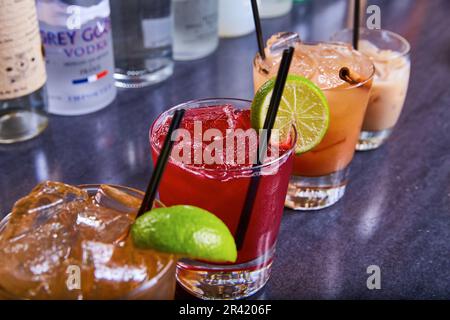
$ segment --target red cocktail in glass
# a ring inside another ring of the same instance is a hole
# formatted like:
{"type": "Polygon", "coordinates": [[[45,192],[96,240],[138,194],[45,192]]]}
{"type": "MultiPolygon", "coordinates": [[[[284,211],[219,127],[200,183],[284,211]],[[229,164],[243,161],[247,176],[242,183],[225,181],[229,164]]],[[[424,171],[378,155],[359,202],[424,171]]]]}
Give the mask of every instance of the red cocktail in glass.
{"type": "Polygon", "coordinates": [[[284,201],[293,164],[292,154],[295,143],[295,130],[286,142],[278,144],[279,154],[270,153],[262,165],[256,166],[251,163],[251,155],[256,146],[247,142],[243,163],[238,163],[239,151],[243,141],[235,140],[234,148],[227,150],[226,145],[227,129],[242,130],[251,129],[250,118],[250,101],[231,99],[209,99],[189,102],[175,107],[161,114],[153,125],[150,133],[150,137],[153,160],[156,160],[173,113],[177,108],[186,108],[186,113],[181,126],[191,137],[195,137],[195,121],[200,121],[202,128],[202,142],[187,141],[183,139],[175,144],[173,153],[164,173],[159,191],[161,200],[167,205],[186,204],[201,207],[213,213],[225,222],[232,233],[236,236],[251,179],[259,174],[259,184],[248,224],[236,264],[226,265],[218,265],[189,260],[179,263],[177,276],[180,283],[192,293],[203,298],[238,298],[248,296],[260,289],[269,278],[274,248],[283,211],[284,201]],[[175,153],[183,154],[187,149],[180,151],[183,143],[189,143],[192,152],[187,163],[175,159],[175,153]],[[214,163],[207,159],[212,141],[223,146],[223,153],[213,152],[214,163]],[[234,162],[227,160],[226,151],[233,153],[234,162]],[[215,134],[208,135],[207,129],[216,129],[215,134]],[[192,147],[196,142],[200,153],[196,153],[192,147]],[[199,154],[205,157],[199,161],[199,154]]]}

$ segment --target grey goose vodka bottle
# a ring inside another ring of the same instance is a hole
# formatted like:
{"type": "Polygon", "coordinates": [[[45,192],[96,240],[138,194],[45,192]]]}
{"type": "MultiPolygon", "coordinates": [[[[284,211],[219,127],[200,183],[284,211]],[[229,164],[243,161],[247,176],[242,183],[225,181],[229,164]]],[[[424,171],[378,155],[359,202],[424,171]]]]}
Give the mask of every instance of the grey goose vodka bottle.
{"type": "Polygon", "coordinates": [[[114,84],[114,62],[111,29],[109,0],[38,0],[37,5],[41,36],[46,52],[46,62],[48,77],[49,112],[61,115],[80,115],[96,111],[107,106],[115,99],[116,91],[114,84]]]}

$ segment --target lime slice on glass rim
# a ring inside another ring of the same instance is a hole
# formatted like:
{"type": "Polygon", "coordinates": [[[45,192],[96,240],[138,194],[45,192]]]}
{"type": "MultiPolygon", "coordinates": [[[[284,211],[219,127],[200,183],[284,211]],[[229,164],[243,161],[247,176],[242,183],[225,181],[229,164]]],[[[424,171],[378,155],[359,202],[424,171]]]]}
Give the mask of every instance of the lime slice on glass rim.
{"type": "MultiPolygon", "coordinates": [[[[292,75],[288,75],[274,126],[274,129],[278,129],[281,137],[288,137],[293,123],[297,131],[297,143],[295,149],[296,155],[309,151],[319,144],[323,138],[328,128],[329,122],[329,107],[325,96],[321,90],[312,82],[304,77],[292,75]]],[[[262,130],[269,105],[276,79],[272,78],[262,85],[255,95],[251,108],[251,120],[253,128],[262,130]]]]}
{"type": "Polygon", "coordinates": [[[145,213],[141,216],[137,218],[131,229],[131,235],[134,243],[137,247],[147,249],[153,249],[157,251],[164,252],[173,253],[183,257],[212,262],[235,262],[237,258],[237,254],[236,245],[233,237],[226,225],[217,217],[213,214],[203,209],[197,207],[185,205],[177,205],[170,207],[157,208],[145,213]]]}

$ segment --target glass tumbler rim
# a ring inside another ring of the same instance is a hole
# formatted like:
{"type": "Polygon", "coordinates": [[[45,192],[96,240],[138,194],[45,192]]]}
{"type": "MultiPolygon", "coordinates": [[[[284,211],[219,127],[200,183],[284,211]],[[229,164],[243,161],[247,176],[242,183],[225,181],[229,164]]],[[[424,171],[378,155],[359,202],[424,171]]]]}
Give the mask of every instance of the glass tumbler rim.
{"type": "MultiPolygon", "coordinates": [[[[398,51],[398,55],[396,55],[396,58],[404,57],[409,55],[411,50],[411,46],[408,40],[401,35],[395,32],[385,29],[371,29],[360,27],[360,35],[369,34],[374,34],[379,35],[381,40],[383,35],[387,35],[392,38],[397,40],[403,45],[403,50],[398,51]]],[[[349,28],[345,28],[336,32],[335,32],[331,38],[333,41],[342,42],[341,40],[336,39],[339,35],[347,33],[353,33],[353,29],[349,28]]]]}

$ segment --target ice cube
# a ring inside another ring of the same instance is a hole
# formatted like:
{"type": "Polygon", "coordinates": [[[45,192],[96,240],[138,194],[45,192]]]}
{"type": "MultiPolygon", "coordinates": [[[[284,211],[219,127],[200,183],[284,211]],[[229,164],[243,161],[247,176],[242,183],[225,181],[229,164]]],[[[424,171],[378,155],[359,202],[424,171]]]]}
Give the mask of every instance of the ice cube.
{"type": "Polygon", "coordinates": [[[161,269],[161,258],[150,251],[137,249],[132,246],[131,242],[127,242],[122,246],[115,245],[92,241],[84,241],[82,244],[82,256],[83,274],[82,285],[83,297],[86,299],[110,299],[122,297],[138,286],[144,281],[153,276],[161,269]]]}
{"type": "Polygon", "coordinates": [[[142,202],[142,197],[137,197],[137,195],[132,195],[130,194],[108,185],[101,185],[96,194],[94,198],[97,205],[107,208],[113,208],[122,212],[135,213],[140,206],[142,202]]]}
{"type": "Polygon", "coordinates": [[[132,215],[122,212],[114,210],[109,208],[101,207],[93,203],[92,203],[85,206],[84,210],[79,211],[76,220],[76,226],[80,239],[100,241],[106,243],[113,243],[122,239],[128,234],[129,227],[133,223],[134,219],[132,215]]]}
{"type": "Polygon", "coordinates": [[[79,205],[88,200],[88,193],[78,188],[57,182],[46,181],[37,185],[31,193],[17,201],[14,206],[10,220],[4,232],[2,233],[1,238],[9,239],[31,231],[45,223],[56,214],[61,214],[61,219],[70,219],[70,214],[71,210],[63,210],[63,208],[70,209],[79,205]]]}
{"type": "Polygon", "coordinates": [[[47,298],[55,296],[55,292],[60,292],[65,287],[61,281],[61,267],[70,255],[73,244],[76,238],[76,233],[74,228],[76,215],[72,215],[67,212],[60,212],[60,214],[51,215],[45,222],[41,222],[30,231],[18,235],[13,237],[3,237],[0,241],[0,284],[9,292],[17,296],[31,298],[47,298]]]}
{"type": "Polygon", "coordinates": [[[64,282],[61,278],[61,274],[64,263],[70,257],[72,249],[77,238],[76,234],[75,223],[78,211],[82,211],[89,199],[88,194],[81,189],[60,183],[48,181],[40,184],[33,189],[31,193],[17,202],[14,207],[9,222],[0,237],[0,284],[9,292],[17,296],[29,298],[46,298],[60,296],[66,291],[64,282]]]}
{"type": "MultiPolygon", "coordinates": [[[[199,169],[206,168],[224,168],[234,166],[233,161],[227,161],[227,148],[226,137],[229,132],[233,132],[237,129],[241,129],[245,131],[251,128],[249,110],[240,110],[229,104],[222,105],[214,105],[187,110],[181,124],[181,128],[188,130],[190,134],[191,141],[182,140],[176,143],[172,153],[173,160],[192,165],[199,169]],[[196,123],[201,125],[201,133],[205,134],[210,128],[215,130],[210,132],[211,136],[203,141],[204,136],[197,137],[196,134],[200,128],[196,130],[196,123]],[[183,153],[183,149],[186,145],[191,146],[190,154],[190,158],[183,153]],[[221,150],[215,146],[222,146],[221,150]],[[196,157],[199,153],[201,157],[196,157]]],[[[169,118],[156,129],[152,138],[156,142],[157,146],[161,147],[165,138],[171,119],[169,118]]],[[[236,144],[231,152],[236,153],[236,144]]],[[[236,158],[234,153],[228,158],[236,158]]],[[[249,165],[247,160],[245,166],[249,165]]],[[[246,157],[248,160],[248,153],[246,157]]]]}
{"type": "Polygon", "coordinates": [[[300,37],[298,33],[290,32],[281,32],[272,36],[267,42],[267,47],[269,48],[271,56],[272,55],[280,55],[283,51],[284,50],[289,48],[290,47],[294,47],[296,44],[301,42],[300,37]]]}
{"type": "Polygon", "coordinates": [[[304,46],[299,46],[296,50],[294,54],[294,58],[291,64],[289,72],[293,74],[301,75],[309,79],[311,79],[317,71],[318,67],[317,61],[312,53],[307,50],[306,51],[304,46]]]}

